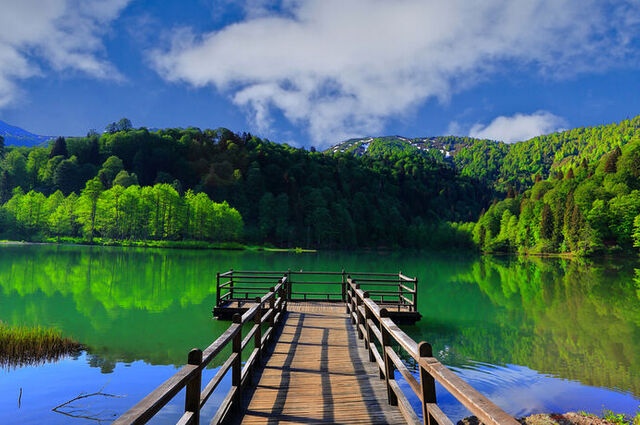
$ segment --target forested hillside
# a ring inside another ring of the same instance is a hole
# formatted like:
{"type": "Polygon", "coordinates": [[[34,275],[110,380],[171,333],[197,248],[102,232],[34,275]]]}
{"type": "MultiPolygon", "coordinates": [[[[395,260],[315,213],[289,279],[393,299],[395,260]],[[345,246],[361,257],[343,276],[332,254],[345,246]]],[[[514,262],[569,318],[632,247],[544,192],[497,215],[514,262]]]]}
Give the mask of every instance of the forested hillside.
{"type": "MultiPolygon", "coordinates": [[[[355,157],[349,154],[328,155],[270,142],[247,134],[237,135],[228,130],[170,129],[151,131],[144,128],[133,129],[127,119],[109,126],[103,135],[94,133],[78,138],[58,139],[47,147],[5,147],[0,167],[0,234],[6,238],[38,238],[61,233],[50,223],[33,226],[31,205],[52,204],[43,215],[49,219],[58,208],[66,208],[80,218],[65,229],[64,233],[83,237],[142,238],[175,240],[192,239],[190,198],[204,194],[222,208],[239,211],[243,225],[243,240],[272,243],[278,246],[340,247],[419,246],[458,243],[458,231],[445,221],[473,220],[494,196],[493,191],[474,178],[461,176],[450,167],[412,153],[391,153],[375,157],[355,157]],[[130,211],[142,211],[146,223],[129,226],[130,211]],[[138,204],[124,208],[124,199],[136,199],[138,204]],[[94,204],[91,192],[100,192],[94,204]],[[113,217],[120,217],[116,227],[113,217]]],[[[213,231],[202,239],[217,240],[219,233],[213,231]]]]}
{"type": "Polygon", "coordinates": [[[462,175],[483,180],[505,194],[510,187],[516,190],[525,190],[532,186],[538,175],[544,179],[557,170],[564,171],[580,165],[584,159],[589,163],[598,160],[603,155],[617,146],[621,146],[640,136],[640,116],[615,124],[578,128],[536,137],[529,140],[510,144],[495,141],[453,136],[408,139],[396,136],[347,140],[331,148],[326,152],[335,153],[350,153],[357,156],[377,156],[405,152],[430,158],[438,162],[451,165],[462,175]]]}
{"type": "Polygon", "coordinates": [[[507,199],[493,204],[475,225],[473,233],[474,242],[486,251],[551,252],[571,252],[579,254],[588,254],[605,251],[616,251],[633,252],[632,246],[640,246],[640,138],[636,137],[622,147],[616,146],[597,161],[591,163],[586,159],[590,156],[598,156],[601,151],[597,142],[610,147],[617,139],[597,140],[587,144],[594,149],[589,152],[582,152],[559,166],[551,178],[543,181],[540,177],[532,188],[517,196],[512,193],[507,199]]]}

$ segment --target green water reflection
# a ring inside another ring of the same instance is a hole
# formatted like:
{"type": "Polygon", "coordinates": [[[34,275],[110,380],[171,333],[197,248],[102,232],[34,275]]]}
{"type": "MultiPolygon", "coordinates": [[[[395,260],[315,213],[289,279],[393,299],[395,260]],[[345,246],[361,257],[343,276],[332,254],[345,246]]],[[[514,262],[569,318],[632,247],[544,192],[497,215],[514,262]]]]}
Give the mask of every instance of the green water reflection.
{"type": "Polygon", "coordinates": [[[394,253],[331,253],[303,254],[162,250],[53,246],[1,246],[0,251],[0,320],[13,324],[54,326],[87,345],[90,355],[86,358],[108,374],[118,363],[142,360],[151,365],[183,364],[189,348],[206,346],[227,327],[229,323],[212,320],[211,309],[215,302],[215,272],[230,269],[279,269],[385,271],[402,271],[420,279],[419,309],[425,318],[416,325],[405,329],[417,340],[429,340],[444,363],[460,368],[473,367],[479,362],[495,366],[518,365],[557,377],[575,380],[582,384],[613,389],[637,396],[640,392],[640,288],[635,279],[636,260],[593,262],[553,259],[507,257],[501,258],[456,254],[394,253]]]}

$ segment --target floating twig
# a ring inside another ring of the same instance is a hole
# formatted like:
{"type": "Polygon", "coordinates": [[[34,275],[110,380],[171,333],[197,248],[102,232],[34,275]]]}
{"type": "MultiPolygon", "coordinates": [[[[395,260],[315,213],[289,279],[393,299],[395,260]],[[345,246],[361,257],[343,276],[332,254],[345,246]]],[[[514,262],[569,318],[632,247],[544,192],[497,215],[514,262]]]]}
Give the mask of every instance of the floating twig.
{"type": "MultiPolygon", "coordinates": [[[[103,392],[104,388],[108,385],[108,381],[101,389],[93,393],[81,393],[77,396],[51,409],[52,411],[71,417],[92,420],[99,422],[113,420],[102,417],[103,411],[93,414],[87,414],[87,409],[81,409],[83,408],[76,409],[70,404],[78,400],[99,396],[115,398],[122,398],[127,396],[107,393],[103,392]],[[60,410],[65,407],[72,409],[67,411],[60,410]]],[[[116,416],[115,414],[110,416],[116,416]]]]}

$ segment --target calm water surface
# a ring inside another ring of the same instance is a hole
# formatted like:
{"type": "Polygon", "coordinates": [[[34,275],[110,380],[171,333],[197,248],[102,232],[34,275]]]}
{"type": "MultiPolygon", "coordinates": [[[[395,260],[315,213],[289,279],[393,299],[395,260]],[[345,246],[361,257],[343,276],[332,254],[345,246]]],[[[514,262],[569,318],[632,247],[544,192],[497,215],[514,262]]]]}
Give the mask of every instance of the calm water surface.
{"type": "MultiPolygon", "coordinates": [[[[229,325],[210,318],[215,299],[215,272],[230,269],[278,269],[386,271],[415,275],[420,279],[419,310],[424,317],[417,325],[404,328],[414,339],[431,341],[437,357],[505,410],[514,415],[575,410],[598,412],[603,408],[634,414],[640,402],[640,285],[636,281],[635,268],[640,267],[636,260],[590,262],[553,259],[496,258],[457,254],[397,253],[330,253],[304,254],[131,249],[51,246],[0,246],[0,320],[10,324],[53,326],[90,347],[79,356],[40,366],[0,371],[0,423],[41,424],[107,422],[128,409],[185,363],[189,348],[205,347],[229,325]],[[92,397],[77,402],[60,414],[50,409],[82,393],[93,393],[104,387],[103,392],[123,396],[118,398],[92,397]]],[[[468,413],[440,387],[437,398],[444,411],[457,420],[468,413]]],[[[179,396],[154,423],[167,423],[179,417],[184,399],[179,396]]],[[[208,403],[204,416],[211,416],[230,383],[226,382],[208,403]]],[[[205,372],[213,377],[217,363],[205,372]]]]}

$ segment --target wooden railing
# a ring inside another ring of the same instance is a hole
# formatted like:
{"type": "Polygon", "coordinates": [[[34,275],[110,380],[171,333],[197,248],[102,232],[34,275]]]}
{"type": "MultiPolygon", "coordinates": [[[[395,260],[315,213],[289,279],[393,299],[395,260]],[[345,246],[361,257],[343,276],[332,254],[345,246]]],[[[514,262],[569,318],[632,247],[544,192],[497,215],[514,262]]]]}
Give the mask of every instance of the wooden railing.
{"type": "Polygon", "coordinates": [[[517,421],[477,391],[433,357],[431,344],[424,342],[417,343],[397,326],[389,317],[388,310],[379,306],[371,297],[369,292],[361,288],[360,279],[347,278],[347,312],[351,317],[352,322],[357,326],[358,337],[363,340],[368,351],[370,361],[377,363],[381,378],[385,378],[389,403],[398,407],[409,424],[452,425],[451,421],[441,410],[436,403],[436,395],[435,382],[438,382],[486,425],[520,425],[517,421]],[[421,421],[395,379],[395,371],[399,371],[421,402],[422,420],[421,421]],[[399,346],[415,361],[419,368],[419,380],[414,376],[393,348],[393,344],[399,346]]]}
{"type": "Polygon", "coordinates": [[[224,273],[218,273],[216,281],[217,286],[216,307],[232,302],[252,301],[254,295],[263,293],[275,278],[285,275],[288,283],[287,300],[294,301],[313,301],[346,302],[346,277],[350,276],[358,281],[362,288],[368,291],[371,299],[388,308],[406,309],[413,312],[417,312],[417,278],[408,277],[401,273],[384,273],[350,272],[343,271],[339,272],[293,271],[237,271],[231,270],[224,273]]]}
{"type": "Polygon", "coordinates": [[[183,366],[180,370],[115,421],[113,425],[136,424],[145,424],[178,394],[182,389],[186,387],[185,404],[185,412],[177,423],[181,425],[193,424],[197,425],[200,421],[200,410],[213,393],[227,373],[231,370],[231,388],[224,399],[211,423],[216,424],[222,423],[229,413],[240,406],[243,388],[250,379],[255,367],[260,364],[263,351],[266,345],[271,342],[275,334],[275,328],[283,319],[286,308],[286,295],[287,281],[286,277],[273,277],[272,282],[280,281],[275,287],[268,287],[266,295],[254,299],[255,305],[243,314],[234,315],[233,322],[223,334],[204,350],[194,349],[189,352],[187,365],[183,366]],[[202,390],[202,370],[230,344],[233,351],[202,390]],[[242,365],[242,355],[253,339],[253,349],[246,362],[242,365]],[[243,339],[242,334],[243,325],[250,322],[254,323],[243,339]],[[268,326],[263,334],[263,325],[268,326]]]}

